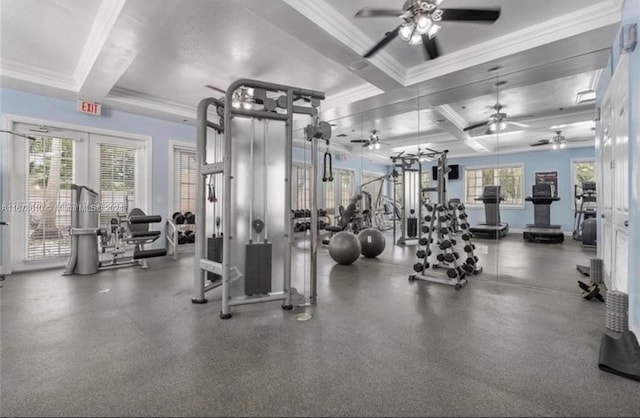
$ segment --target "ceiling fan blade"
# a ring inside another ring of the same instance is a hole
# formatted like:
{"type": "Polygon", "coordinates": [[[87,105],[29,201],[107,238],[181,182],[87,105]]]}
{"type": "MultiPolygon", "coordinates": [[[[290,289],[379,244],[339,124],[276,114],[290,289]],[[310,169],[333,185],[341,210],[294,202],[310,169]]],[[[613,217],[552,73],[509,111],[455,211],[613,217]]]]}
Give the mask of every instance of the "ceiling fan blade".
{"type": "Polygon", "coordinates": [[[422,34],[422,40],[428,59],[436,59],[439,55],[439,49],[435,38],[429,38],[428,34],[424,33],[426,34],[422,34]]]}
{"type": "Polygon", "coordinates": [[[390,9],[365,8],[358,11],[355,15],[355,17],[398,17],[402,15],[405,11],[404,10],[390,9]]]}
{"type": "Polygon", "coordinates": [[[463,129],[463,131],[467,131],[483,126],[487,125],[490,123],[487,121],[483,121],[485,122],[478,123],[467,127],[463,129]]]}
{"type": "Polygon", "coordinates": [[[371,143],[369,142],[365,143],[361,146],[364,148],[365,148],[371,145],[371,143]]]}
{"type": "Polygon", "coordinates": [[[352,143],[367,143],[370,141],[366,139],[353,139],[349,141],[352,143]]]}
{"type": "Polygon", "coordinates": [[[384,38],[380,41],[363,56],[366,58],[368,58],[372,56],[379,50],[389,43],[393,39],[398,36],[398,31],[399,33],[400,26],[398,26],[392,31],[387,33],[384,38]]]}
{"type": "Polygon", "coordinates": [[[226,91],[214,86],[208,84],[204,86],[206,87],[219,92],[223,94],[226,94],[226,91]]]}
{"type": "Polygon", "coordinates": [[[531,125],[526,124],[518,122],[510,121],[505,121],[505,123],[513,125],[520,127],[527,128],[531,127],[531,125]]]}
{"type": "Polygon", "coordinates": [[[548,140],[540,140],[537,142],[529,145],[532,146],[536,146],[547,145],[552,141],[548,140]]]}
{"type": "Polygon", "coordinates": [[[469,21],[483,23],[493,23],[500,17],[500,9],[440,9],[442,12],[442,21],[469,21]]]}

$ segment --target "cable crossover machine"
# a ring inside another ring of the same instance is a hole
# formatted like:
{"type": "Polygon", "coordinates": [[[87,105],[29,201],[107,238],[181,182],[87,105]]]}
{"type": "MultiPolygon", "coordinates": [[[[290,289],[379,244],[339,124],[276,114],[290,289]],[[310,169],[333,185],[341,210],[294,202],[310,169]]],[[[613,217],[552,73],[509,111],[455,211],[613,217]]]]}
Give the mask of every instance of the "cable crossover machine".
{"type": "MultiPolygon", "coordinates": [[[[283,309],[290,310],[301,296],[292,286],[291,242],[293,233],[291,203],[292,154],[294,115],[308,116],[311,122],[304,128],[306,142],[311,142],[311,225],[318,225],[317,181],[318,171],[317,163],[318,141],[329,142],[332,127],[326,122],[320,121],[318,107],[325,96],[323,92],[241,78],[230,85],[224,99],[206,98],[199,103],[197,117],[197,163],[199,170],[197,182],[195,260],[192,303],[206,303],[205,292],[222,286],[222,304],[220,315],[222,319],[231,318],[231,306],[276,301],[281,301],[283,309]],[[218,124],[209,120],[209,109],[214,106],[218,124]],[[242,103],[237,102],[237,96],[250,99],[242,103]]],[[[316,289],[318,230],[311,227],[309,275],[310,285],[309,304],[316,304],[316,289]]]]}

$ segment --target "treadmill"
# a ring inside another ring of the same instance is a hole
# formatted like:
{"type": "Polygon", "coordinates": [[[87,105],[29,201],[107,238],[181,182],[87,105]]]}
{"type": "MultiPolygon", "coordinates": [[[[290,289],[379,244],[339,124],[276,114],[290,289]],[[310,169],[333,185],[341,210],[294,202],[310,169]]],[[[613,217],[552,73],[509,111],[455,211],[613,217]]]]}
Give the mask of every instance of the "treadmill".
{"type": "Polygon", "coordinates": [[[523,233],[523,239],[529,242],[552,243],[560,243],[564,242],[564,234],[561,230],[559,225],[552,225],[550,222],[550,207],[553,202],[560,200],[560,197],[554,197],[552,193],[551,184],[545,183],[533,185],[532,196],[526,197],[525,200],[531,202],[534,206],[534,224],[527,224],[525,231],[523,233]]]}
{"type": "Polygon", "coordinates": [[[469,228],[470,232],[478,238],[483,238],[498,239],[507,235],[509,228],[507,223],[501,223],[499,207],[500,203],[505,198],[500,194],[501,186],[485,186],[482,195],[476,198],[475,200],[484,202],[485,222],[469,228]]]}

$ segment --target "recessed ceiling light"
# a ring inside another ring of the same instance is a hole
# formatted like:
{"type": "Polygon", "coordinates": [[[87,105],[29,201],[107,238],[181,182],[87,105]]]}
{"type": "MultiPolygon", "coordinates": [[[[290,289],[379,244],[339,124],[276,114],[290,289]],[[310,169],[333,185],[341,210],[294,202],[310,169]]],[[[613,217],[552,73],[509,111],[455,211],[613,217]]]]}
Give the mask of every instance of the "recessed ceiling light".
{"type": "Polygon", "coordinates": [[[346,137],[347,135],[343,133],[336,135],[336,137],[346,137]]]}
{"type": "Polygon", "coordinates": [[[351,62],[348,67],[350,70],[355,71],[359,71],[367,67],[369,63],[365,60],[357,60],[352,62],[351,62]]]}
{"type": "Polygon", "coordinates": [[[576,102],[578,104],[580,104],[592,102],[596,100],[596,92],[593,90],[588,90],[580,92],[577,93],[576,102]]]}
{"type": "Polygon", "coordinates": [[[500,81],[494,84],[497,86],[501,86],[507,84],[507,81],[500,81]]]}
{"type": "Polygon", "coordinates": [[[494,67],[493,67],[487,70],[489,72],[493,72],[498,70],[502,68],[500,66],[496,66],[494,67]]]}
{"type": "Polygon", "coordinates": [[[437,119],[436,121],[437,123],[441,123],[445,122],[445,119],[437,119]]]}

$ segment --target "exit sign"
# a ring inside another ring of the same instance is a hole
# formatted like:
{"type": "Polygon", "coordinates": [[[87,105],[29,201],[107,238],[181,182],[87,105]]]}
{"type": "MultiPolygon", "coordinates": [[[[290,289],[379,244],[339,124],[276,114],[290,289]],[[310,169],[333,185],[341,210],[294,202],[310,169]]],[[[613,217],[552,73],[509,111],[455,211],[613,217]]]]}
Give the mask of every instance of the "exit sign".
{"type": "Polygon", "coordinates": [[[77,102],[77,110],[81,112],[93,115],[101,115],[101,105],[97,103],[88,102],[80,99],[77,102]]]}

